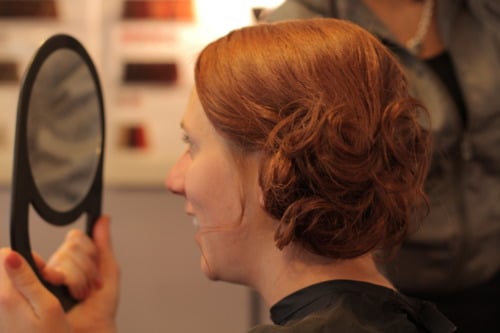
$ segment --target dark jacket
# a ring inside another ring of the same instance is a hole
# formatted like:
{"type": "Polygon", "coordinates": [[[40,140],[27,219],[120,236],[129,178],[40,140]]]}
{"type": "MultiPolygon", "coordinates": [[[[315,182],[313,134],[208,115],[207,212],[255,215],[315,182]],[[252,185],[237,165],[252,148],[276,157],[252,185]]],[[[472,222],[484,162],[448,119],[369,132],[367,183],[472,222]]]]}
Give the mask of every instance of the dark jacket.
{"type": "Polygon", "coordinates": [[[438,311],[433,304],[405,296],[393,290],[377,285],[358,281],[346,280],[333,280],[319,283],[300,290],[286,297],[271,308],[271,317],[276,325],[263,325],[255,327],[249,333],[328,333],[332,332],[365,333],[385,332],[412,333],[450,333],[455,331],[455,326],[438,311]]]}

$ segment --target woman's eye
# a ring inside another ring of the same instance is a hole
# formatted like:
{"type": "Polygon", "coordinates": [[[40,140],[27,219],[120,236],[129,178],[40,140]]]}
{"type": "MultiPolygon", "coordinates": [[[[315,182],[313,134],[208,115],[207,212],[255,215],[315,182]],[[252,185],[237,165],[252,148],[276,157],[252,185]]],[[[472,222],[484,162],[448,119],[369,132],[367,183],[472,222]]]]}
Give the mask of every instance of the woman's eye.
{"type": "Polygon", "coordinates": [[[182,136],[182,140],[185,144],[190,145],[191,141],[190,143],[190,139],[188,135],[187,134],[183,134],[182,136]]]}
{"type": "Polygon", "coordinates": [[[187,134],[183,134],[182,139],[182,140],[187,146],[187,150],[189,154],[191,154],[193,149],[193,143],[191,139],[187,134]]]}

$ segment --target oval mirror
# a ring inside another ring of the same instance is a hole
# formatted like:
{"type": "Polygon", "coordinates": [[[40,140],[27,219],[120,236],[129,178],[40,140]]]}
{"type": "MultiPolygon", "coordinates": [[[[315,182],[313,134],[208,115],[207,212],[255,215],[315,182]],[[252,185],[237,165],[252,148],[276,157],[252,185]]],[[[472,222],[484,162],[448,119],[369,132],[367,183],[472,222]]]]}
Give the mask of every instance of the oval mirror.
{"type": "Polygon", "coordinates": [[[48,56],[41,66],[33,85],[28,106],[27,137],[28,156],[35,185],[44,201],[53,209],[62,212],[70,210],[83,200],[91,185],[98,165],[102,140],[100,118],[100,103],[96,83],[86,62],[78,53],[71,49],[58,49],[48,56]]]}
{"type": "Polygon", "coordinates": [[[20,92],[17,119],[12,187],[11,246],[25,257],[42,281],[60,300],[66,311],[76,303],[66,288],[49,285],[40,275],[34,263],[29,234],[29,209],[33,207],[43,221],[59,226],[68,225],[86,214],[86,232],[91,236],[92,227],[100,214],[102,191],[102,179],[104,144],[104,113],[102,92],[96,69],[90,57],[80,42],[71,36],[59,34],[51,37],[39,48],[25,74],[20,92]]]}

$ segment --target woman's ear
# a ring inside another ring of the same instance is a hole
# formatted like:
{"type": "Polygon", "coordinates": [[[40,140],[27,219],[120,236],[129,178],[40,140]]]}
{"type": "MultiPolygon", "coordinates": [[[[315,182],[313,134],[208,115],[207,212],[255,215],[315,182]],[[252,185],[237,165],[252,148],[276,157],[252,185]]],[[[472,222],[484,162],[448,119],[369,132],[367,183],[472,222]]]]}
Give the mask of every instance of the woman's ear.
{"type": "Polygon", "coordinates": [[[262,189],[262,188],[259,184],[258,189],[258,201],[261,208],[265,208],[265,204],[264,195],[262,189]]]}
{"type": "Polygon", "coordinates": [[[259,206],[263,209],[265,209],[265,203],[263,189],[262,189],[260,176],[262,160],[263,156],[262,152],[251,153],[251,159],[249,160],[247,165],[251,165],[252,166],[250,170],[253,170],[251,176],[257,189],[257,197],[259,206]]]}

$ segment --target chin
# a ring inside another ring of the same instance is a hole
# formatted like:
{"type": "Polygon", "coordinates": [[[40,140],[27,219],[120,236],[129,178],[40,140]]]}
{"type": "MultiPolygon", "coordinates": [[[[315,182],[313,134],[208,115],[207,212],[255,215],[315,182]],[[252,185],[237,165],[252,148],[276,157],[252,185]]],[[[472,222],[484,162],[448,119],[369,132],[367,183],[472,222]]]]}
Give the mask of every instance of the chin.
{"type": "Polygon", "coordinates": [[[202,255],[200,259],[200,262],[201,270],[207,279],[211,280],[212,281],[219,281],[220,279],[213,269],[211,269],[207,262],[207,261],[203,255],[202,255]]]}
{"type": "Polygon", "coordinates": [[[221,274],[216,271],[216,270],[209,268],[202,256],[201,263],[201,269],[206,278],[210,280],[211,281],[221,281],[226,282],[232,284],[239,285],[248,286],[247,281],[243,279],[235,277],[236,276],[229,276],[226,274],[221,274]]]}

